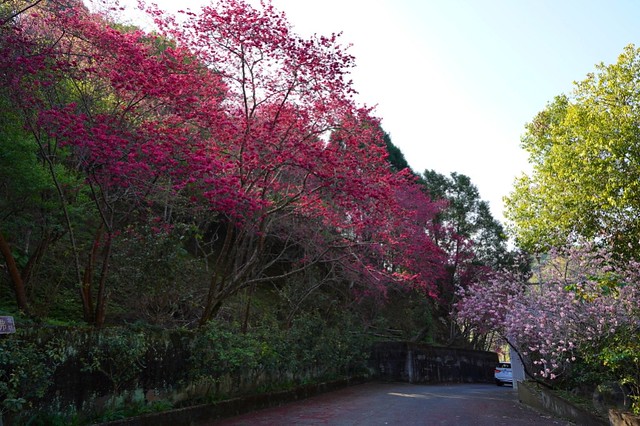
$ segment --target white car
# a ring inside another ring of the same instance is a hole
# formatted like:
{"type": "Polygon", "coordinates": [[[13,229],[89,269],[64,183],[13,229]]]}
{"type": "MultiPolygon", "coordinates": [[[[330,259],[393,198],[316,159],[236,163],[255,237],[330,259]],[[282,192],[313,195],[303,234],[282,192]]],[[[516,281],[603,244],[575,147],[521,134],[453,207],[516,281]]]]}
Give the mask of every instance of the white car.
{"type": "Polygon", "coordinates": [[[498,386],[501,386],[505,384],[509,384],[513,385],[512,371],[511,367],[511,363],[507,362],[502,362],[497,364],[495,368],[494,373],[495,381],[498,386]]]}

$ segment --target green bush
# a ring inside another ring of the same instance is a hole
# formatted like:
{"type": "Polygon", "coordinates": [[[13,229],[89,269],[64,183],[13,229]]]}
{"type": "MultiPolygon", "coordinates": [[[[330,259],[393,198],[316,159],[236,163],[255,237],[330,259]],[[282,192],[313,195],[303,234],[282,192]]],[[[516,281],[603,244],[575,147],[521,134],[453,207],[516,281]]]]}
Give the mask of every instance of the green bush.
{"type": "Polygon", "coordinates": [[[244,334],[240,332],[239,327],[216,321],[212,321],[206,326],[196,332],[190,347],[191,355],[189,362],[191,369],[191,379],[196,381],[208,378],[214,378],[229,374],[233,374],[242,369],[250,369],[255,368],[261,363],[261,357],[264,353],[263,344],[250,333],[244,334]]]}
{"type": "Polygon", "coordinates": [[[141,372],[145,367],[145,355],[150,344],[144,332],[127,328],[111,328],[92,334],[81,356],[82,371],[89,372],[99,372],[103,374],[112,382],[114,395],[118,394],[123,390],[137,387],[137,380],[141,372]]]}
{"type": "Polygon", "coordinates": [[[605,368],[612,374],[621,385],[624,385],[631,389],[632,408],[633,414],[640,414],[640,342],[638,339],[638,330],[632,330],[624,329],[618,331],[599,352],[597,357],[605,368]]]}
{"type": "Polygon", "coordinates": [[[16,413],[28,410],[44,398],[51,383],[53,375],[58,367],[65,362],[72,352],[63,338],[54,337],[49,334],[31,333],[27,330],[19,330],[15,334],[0,338],[0,405],[2,413],[16,413]]]}

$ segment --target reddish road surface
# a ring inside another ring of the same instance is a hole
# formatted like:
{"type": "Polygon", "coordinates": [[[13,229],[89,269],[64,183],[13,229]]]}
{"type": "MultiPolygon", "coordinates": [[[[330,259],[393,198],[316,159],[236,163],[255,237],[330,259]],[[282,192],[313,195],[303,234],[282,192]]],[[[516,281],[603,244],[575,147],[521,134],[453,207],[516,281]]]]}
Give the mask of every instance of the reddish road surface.
{"type": "Polygon", "coordinates": [[[501,387],[485,384],[438,385],[416,385],[400,383],[368,383],[325,394],[277,407],[257,411],[243,415],[211,423],[207,425],[352,425],[372,426],[381,425],[455,425],[490,426],[503,425],[532,426],[571,425],[572,423],[539,413],[518,402],[515,391],[509,386],[501,387]]]}

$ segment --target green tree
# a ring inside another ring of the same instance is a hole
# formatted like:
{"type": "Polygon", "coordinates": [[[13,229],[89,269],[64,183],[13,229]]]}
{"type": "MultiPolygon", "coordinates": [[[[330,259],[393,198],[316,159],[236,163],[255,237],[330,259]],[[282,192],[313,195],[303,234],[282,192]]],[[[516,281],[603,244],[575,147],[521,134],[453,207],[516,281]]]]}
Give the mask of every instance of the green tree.
{"type": "Polygon", "coordinates": [[[411,169],[403,154],[401,150],[397,146],[393,144],[390,136],[387,132],[383,132],[383,137],[388,155],[387,161],[390,163],[394,171],[400,171],[406,169],[411,169]]]}
{"type": "MultiPolygon", "coordinates": [[[[52,176],[43,163],[33,136],[24,130],[24,122],[21,116],[5,94],[0,92],[0,252],[6,266],[10,283],[16,297],[16,304],[19,310],[30,313],[33,300],[31,294],[39,285],[33,285],[34,277],[41,268],[47,252],[64,234],[52,176]]],[[[54,167],[52,170],[59,174],[59,179],[64,179],[61,167],[54,167]]]]}
{"type": "Polygon", "coordinates": [[[522,146],[528,153],[534,171],[516,180],[513,191],[506,199],[506,217],[510,220],[519,245],[529,250],[542,251],[551,246],[579,237],[590,239],[613,247],[616,252],[626,258],[637,258],[640,254],[638,239],[640,232],[640,129],[640,50],[629,44],[614,64],[606,65],[602,63],[596,66],[596,72],[588,74],[586,79],[576,83],[570,96],[558,96],[526,126],[526,132],[522,140],[522,146]]]}
{"type": "Polygon", "coordinates": [[[448,203],[447,207],[437,216],[442,226],[454,233],[444,233],[438,236],[439,244],[454,256],[469,250],[469,254],[475,264],[497,268],[509,264],[510,257],[507,250],[507,238],[501,223],[492,216],[488,202],[481,200],[479,192],[468,176],[454,172],[448,177],[433,170],[425,170],[423,178],[423,183],[433,200],[443,199],[448,203]]]}
{"type": "Polygon", "coordinates": [[[426,170],[423,175],[422,182],[433,200],[446,200],[447,205],[436,218],[438,222],[435,238],[438,245],[448,254],[447,269],[447,278],[440,283],[440,304],[435,307],[437,316],[447,324],[448,336],[441,336],[440,339],[448,343],[460,343],[470,341],[470,336],[465,334],[450,316],[450,312],[457,301],[457,288],[467,286],[472,282],[482,279],[488,271],[511,265],[513,256],[507,249],[507,239],[502,226],[491,214],[488,203],[480,199],[479,191],[468,176],[453,172],[448,177],[433,170],[426,170]]]}

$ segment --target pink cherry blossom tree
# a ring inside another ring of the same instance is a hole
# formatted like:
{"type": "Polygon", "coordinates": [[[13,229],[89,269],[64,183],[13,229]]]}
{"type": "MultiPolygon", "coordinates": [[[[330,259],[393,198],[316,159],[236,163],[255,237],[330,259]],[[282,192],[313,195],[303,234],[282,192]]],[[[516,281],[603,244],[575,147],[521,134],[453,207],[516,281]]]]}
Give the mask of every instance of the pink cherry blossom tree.
{"type": "Polygon", "coordinates": [[[551,383],[568,377],[576,361],[589,361],[614,371],[623,363],[637,373],[624,373],[626,381],[638,390],[638,357],[627,350],[637,338],[640,321],[640,279],[638,263],[618,263],[609,250],[590,243],[573,244],[563,248],[556,248],[540,258],[532,277],[503,272],[494,274],[489,281],[475,284],[463,293],[463,298],[457,306],[457,317],[478,333],[496,332],[518,352],[525,362],[529,374],[551,383]],[[617,355],[607,354],[607,348],[613,343],[622,339],[626,339],[617,355]]]}

